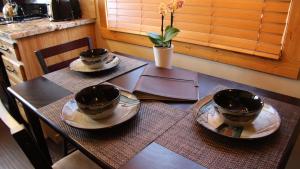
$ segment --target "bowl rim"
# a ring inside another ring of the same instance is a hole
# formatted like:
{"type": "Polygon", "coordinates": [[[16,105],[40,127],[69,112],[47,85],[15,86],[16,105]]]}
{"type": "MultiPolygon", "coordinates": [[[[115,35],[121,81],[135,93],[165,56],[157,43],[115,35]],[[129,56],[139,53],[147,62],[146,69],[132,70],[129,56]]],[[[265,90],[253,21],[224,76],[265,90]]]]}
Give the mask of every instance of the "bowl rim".
{"type": "Polygon", "coordinates": [[[84,51],[80,52],[80,57],[86,58],[90,58],[92,56],[100,56],[98,57],[103,56],[108,53],[108,49],[104,48],[94,48],[92,49],[88,49],[84,51]],[[95,50],[103,50],[103,52],[102,53],[98,55],[94,55],[93,52],[95,50]],[[84,56],[83,54],[88,52],[91,52],[93,54],[90,56],[84,56]]]}
{"type": "Polygon", "coordinates": [[[244,90],[240,89],[224,89],[219,91],[214,94],[212,99],[215,104],[219,107],[229,112],[226,113],[233,115],[240,115],[247,114],[249,115],[254,114],[258,111],[262,109],[264,106],[264,102],[261,97],[249,91],[244,90]],[[258,107],[257,109],[250,111],[245,112],[247,113],[240,113],[242,112],[233,111],[236,109],[230,109],[223,107],[219,104],[218,103],[216,100],[216,96],[221,93],[225,92],[228,91],[236,91],[243,92],[249,94],[253,97],[257,97],[260,103],[259,109],[258,107]]]}
{"type": "MultiPolygon", "coordinates": [[[[83,106],[87,109],[93,110],[94,109],[88,108],[92,105],[88,105],[83,103],[77,100],[79,99],[76,99],[80,96],[77,96],[83,92],[83,91],[88,89],[91,88],[98,86],[109,86],[113,87],[117,92],[118,90],[118,95],[113,99],[111,100],[107,103],[102,106],[101,105],[101,109],[102,109],[112,104],[116,101],[119,100],[119,99],[121,95],[120,89],[113,85],[107,84],[96,84],[98,85],[93,85],[82,89],[78,92],[75,94],[74,98],[77,104],[79,103],[79,104],[83,106]]],[[[96,104],[91,104],[96,106],[98,105],[96,104]]],[[[98,109],[100,108],[95,108],[98,109]]]]}

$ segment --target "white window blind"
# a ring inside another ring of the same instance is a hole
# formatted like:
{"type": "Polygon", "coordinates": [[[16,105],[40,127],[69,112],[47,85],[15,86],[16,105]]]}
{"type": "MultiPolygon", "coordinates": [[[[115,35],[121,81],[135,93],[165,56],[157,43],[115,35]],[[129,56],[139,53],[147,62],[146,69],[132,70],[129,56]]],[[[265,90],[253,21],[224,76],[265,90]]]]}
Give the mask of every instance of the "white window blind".
{"type": "MultiPolygon", "coordinates": [[[[265,57],[274,59],[278,59],[281,53],[284,34],[287,23],[287,18],[291,0],[185,0],[185,4],[183,8],[178,10],[175,16],[174,26],[182,30],[174,40],[201,45],[224,49],[265,57]]],[[[148,32],[160,32],[161,17],[158,12],[158,7],[161,2],[170,2],[167,0],[106,0],[107,24],[109,30],[144,35],[148,32]]],[[[165,25],[169,24],[170,20],[166,20],[165,25]]]]}

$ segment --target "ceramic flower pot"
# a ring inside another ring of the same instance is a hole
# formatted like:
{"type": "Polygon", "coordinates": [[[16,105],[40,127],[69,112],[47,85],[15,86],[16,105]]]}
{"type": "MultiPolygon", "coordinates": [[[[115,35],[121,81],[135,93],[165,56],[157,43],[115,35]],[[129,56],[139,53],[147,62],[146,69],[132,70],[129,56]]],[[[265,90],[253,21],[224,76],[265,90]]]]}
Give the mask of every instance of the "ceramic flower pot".
{"type": "Polygon", "coordinates": [[[153,49],[155,61],[155,65],[158,67],[170,69],[172,68],[173,52],[174,48],[173,44],[170,48],[160,47],[155,47],[154,45],[153,49]]]}

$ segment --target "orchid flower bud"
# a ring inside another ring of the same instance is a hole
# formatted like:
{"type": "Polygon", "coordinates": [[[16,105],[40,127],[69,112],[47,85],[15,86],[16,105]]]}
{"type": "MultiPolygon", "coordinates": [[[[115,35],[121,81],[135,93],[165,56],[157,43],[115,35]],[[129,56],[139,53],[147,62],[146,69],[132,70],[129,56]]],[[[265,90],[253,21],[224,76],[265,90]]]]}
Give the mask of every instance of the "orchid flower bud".
{"type": "Polygon", "coordinates": [[[159,14],[164,15],[162,16],[166,16],[168,11],[167,12],[167,7],[165,3],[160,3],[159,10],[159,14]]]}

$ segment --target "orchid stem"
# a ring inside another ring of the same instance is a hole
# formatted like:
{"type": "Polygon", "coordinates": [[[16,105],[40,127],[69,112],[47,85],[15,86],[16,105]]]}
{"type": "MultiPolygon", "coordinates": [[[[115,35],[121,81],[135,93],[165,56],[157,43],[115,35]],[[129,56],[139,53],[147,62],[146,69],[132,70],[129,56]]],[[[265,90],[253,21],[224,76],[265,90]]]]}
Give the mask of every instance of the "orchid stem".
{"type": "Polygon", "coordinates": [[[163,38],[164,34],[164,15],[162,15],[162,19],[161,30],[161,35],[163,38]]]}
{"type": "Polygon", "coordinates": [[[171,12],[171,27],[173,27],[174,16],[174,12],[171,12]]]}
{"type": "MultiPolygon", "coordinates": [[[[173,28],[174,14],[174,12],[171,12],[171,27],[173,28]]],[[[172,40],[170,40],[169,48],[170,47],[172,46],[172,40]]]]}

